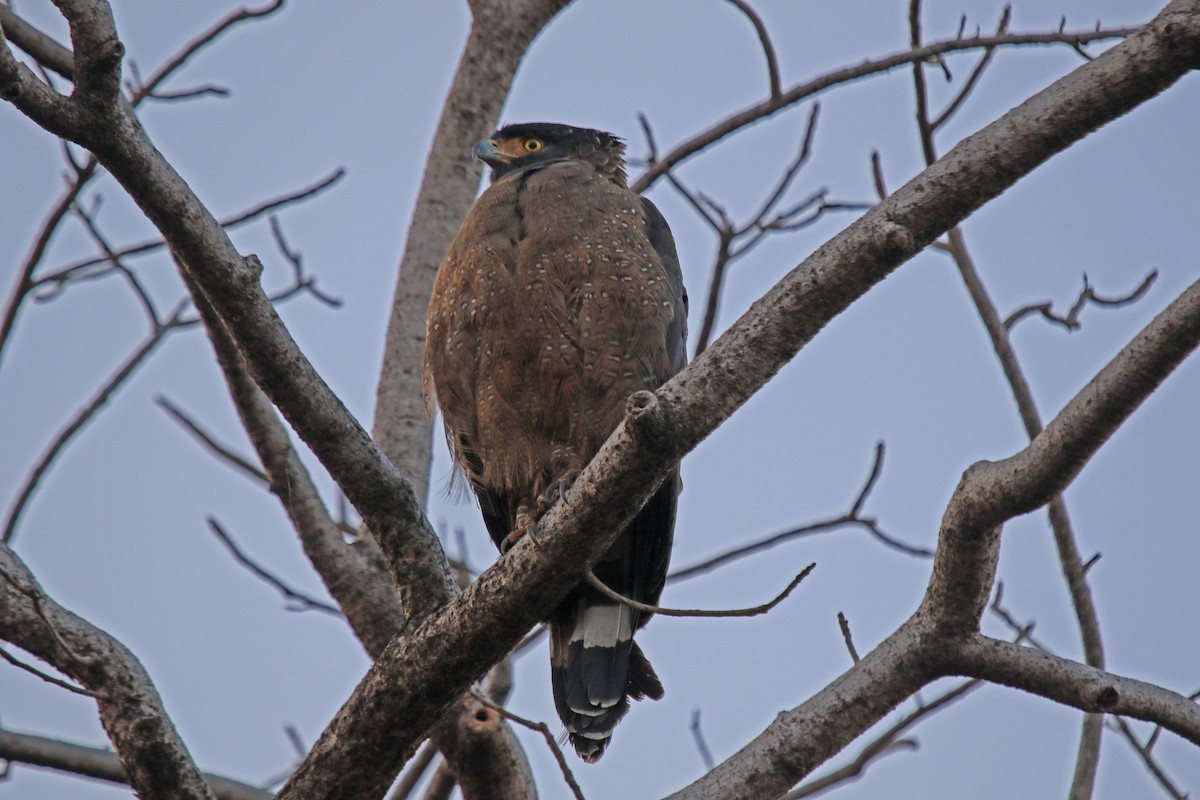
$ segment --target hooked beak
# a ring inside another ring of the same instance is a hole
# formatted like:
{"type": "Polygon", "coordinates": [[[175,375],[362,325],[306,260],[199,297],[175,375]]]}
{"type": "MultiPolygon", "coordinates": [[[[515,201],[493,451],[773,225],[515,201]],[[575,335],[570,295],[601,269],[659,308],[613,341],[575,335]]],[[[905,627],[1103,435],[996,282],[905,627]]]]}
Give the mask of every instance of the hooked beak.
{"type": "Polygon", "coordinates": [[[508,160],[492,140],[488,139],[477,142],[472,149],[473,161],[482,161],[492,166],[502,163],[506,163],[508,160]]]}

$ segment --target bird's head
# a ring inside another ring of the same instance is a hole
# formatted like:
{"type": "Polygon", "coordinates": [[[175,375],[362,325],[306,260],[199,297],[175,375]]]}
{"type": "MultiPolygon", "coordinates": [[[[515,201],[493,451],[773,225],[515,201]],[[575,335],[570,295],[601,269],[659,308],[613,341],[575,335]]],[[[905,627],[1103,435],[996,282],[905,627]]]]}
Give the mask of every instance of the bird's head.
{"type": "Polygon", "coordinates": [[[625,145],[617,136],[596,130],[551,123],[524,123],[505,126],[474,146],[472,156],[492,166],[492,181],[497,180],[509,173],[532,165],[560,160],[581,160],[590,163],[597,171],[622,186],[626,185],[624,155],[625,145]]]}

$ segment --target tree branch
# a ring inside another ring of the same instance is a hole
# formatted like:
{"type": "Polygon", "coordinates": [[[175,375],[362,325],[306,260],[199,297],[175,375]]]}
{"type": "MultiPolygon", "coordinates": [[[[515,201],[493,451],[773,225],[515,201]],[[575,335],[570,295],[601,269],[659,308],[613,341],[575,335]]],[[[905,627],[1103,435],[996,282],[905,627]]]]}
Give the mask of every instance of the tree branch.
{"type": "Polygon", "coordinates": [[[0,544],[0,637],[29,652],[80,683],[95,696],[101,721],[117,752],[126,780],[142,797],[198,798],[209,800],[213,797],[178,735],[148,675],[134,655],[112,637],[49,599],[26,566],[7,545],[0,544]]]}
{"type": "Polygon", "coordinates": [[[1192,699],[1155,685],[1109,673],[1093,667],[1049,654],[1043,651],[975,634],[948,655],[953,670],[961,674],[1024,690],[1088,712],[1116,714],[1156,723],[1200,746],[1200,707],[1192,699]]]}
{"type": "MultiPolygon", "coordinates": [[[[128,785],[124,770],[117,754],[109,750],[90,747],[39,736],[0,729],[0,759],[17,763],[29,764],[124,785],[128,785]]],[[[217,800],[270,800],[273,795],[269,792],[222,776],[206,773],[202,776],[217,800]]]]}
{"type": "Polygon", "coordinates": [[[635,192],[643,192],[675,166],[734,132],[759,120],[770,116],[808,97],[824,92],[834,86],[885,72],[912,63],[925,61],[943,54],[962,50],[1008,46],[1084,43],[1131,35],[1137,28],[1115,28],[1094,31],[1010,34],[943,40],[915,50],[911,49],[834,71],[797,85],[777,96],[750,107],[716,124],[673,149],[630,184],[635,192]]]}

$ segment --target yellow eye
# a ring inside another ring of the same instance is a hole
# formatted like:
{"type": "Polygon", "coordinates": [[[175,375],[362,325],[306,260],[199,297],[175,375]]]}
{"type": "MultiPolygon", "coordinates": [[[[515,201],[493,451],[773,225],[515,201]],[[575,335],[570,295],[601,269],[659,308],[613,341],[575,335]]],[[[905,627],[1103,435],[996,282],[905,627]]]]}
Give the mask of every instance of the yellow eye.
{"type": "Polygon", "coordinates": [[[525,139],[522,144],[523,149],[527,152],[536,152],[540,150],[543,145],[542,141],[536,138],[531,137],[525,139]]]}

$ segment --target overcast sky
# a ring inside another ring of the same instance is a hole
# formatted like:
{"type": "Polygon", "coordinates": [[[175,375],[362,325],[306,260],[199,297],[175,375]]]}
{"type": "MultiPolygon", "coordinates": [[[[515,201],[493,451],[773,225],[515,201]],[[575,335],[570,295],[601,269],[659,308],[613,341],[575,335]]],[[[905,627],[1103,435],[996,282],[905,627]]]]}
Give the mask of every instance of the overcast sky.
{"type": "MultiPolygon", "coordinates": [[[[200,767],[256,784],[286,771],[296,758],[283,729],[290,724],[311,744],[363,674],[368,660],[343,623],[325,614],[287,612],[277,594],[236,564],[205,528],[214,515],[252,555],[299,589],[323,594],[274,499],[201,449],[153,403],[165,395],[239,450],[249,453],[202,332],[177,332],[63,455],[25,514],[14,545],[54,599],[115,635],[141,657],[200,767]]],[[[348,176],[328,194],[280,216],[284,231],[323,290],[344,301],[339,311],[301,297],[281,310],[302,348],[356,416],[369,426],[395,274],[429,144],[469,24],[465,3],[305,3],[236,30],[189,65],[169,88],[220,84],[231,96],[145,106],[143,120],[155,142],[218,217],[232,214],[346,167],[348,176]]],[[[846,511],[868,473],[876,442],[887,442],[886,464],[866,509],[890,535],[932,549],[941,515],[961,472],[975,460],[1004,458],[1024,446],[1023,430],[994,354],[949,258],[931,251],[916,257],[837,319],[774,380],[686,460],[674,561],[682,567],[737,544],[846,511]]],[[[1088,308],[1074,334],[1029,318],[1013,338],[1047,420],[1127,341],[1200,273],[1200,77],[1190,74],[1166,93],[1060,155],[967,221],[964,234],[1001,314],[1038,300],[1069,308],[1087,275],[1102,295],[1129,292],[1154,268],[1159,280],[1138,304],[1118,310],[1088,308]]],[[[930,565],[850,528],[792,543],[666,590],[665,605],[726,608],[763,602],[812,560],[816,573],[771,615],[750,620],[657,620],[638,638],[667,687],[664,701],[636,705],[596,767],[570,760],[588,798],[657,798],[705,771],[687,726],[699,708],[709,748],[721,760],[850,666],[835,614],[846,613],[861,653],[879,643],[917,607],[930,565]]],[[[1193,357],[1107,443],[1066,494],[1084,559],[1103,554],[1091,572],[1110,669],[1187,694],[1199,689],[1200,365],[1193,357]]],[[[722,0],[578,0],[537,39],[516,80],[504,121],[549,120],[601,128],[627,138],[632,156],[646,153],[636,114],[647,114],[664,149],[763,97],[768,81],[759,45],[748,22],[722,0]]],[[[6,507],[47,443],[146,335],[145,318],[126,285],[111,276],[25,306],[0,366],[0,503],[6,507]]],[[[1081,714],[1005,688],[987,687],[916,728],[919,751],[891,755],[838,797],[1064,797],[1073,771],[1081,714]]],[[[794,200],[824,186],[836,200],[872,201],[870,151],[879,150],[888,186],[896,188],[922,168],[907,68],[823,95],[812,160],[791,190],[794,200]]],[[[907,47],[906,1],[756,2],[777,44],[784,86],[907,47]]],[[[60,146],[10,107],[0,107],[0,280],[7,295],[38,226],[62,189],[60,146]]],[[[1080,658],[1080,641],[1043,512],[1007,525],[1000,569],[1008,608],[1057,654],[1080,658]]],[[[759,124],[684,165],[678,174],[743,220],[797,150],[809,104],[759,124]]],[[[942,152],[1081,62],[1068,46],[1004,50],[937,142],[942,152]]],[[[0,725],[13,730],[106,746],[93,703],[0,663],[0,725]]],[[[235,5],[197,0],[117,0],[116,21],[131,58],[147,73],[235,5]]],[[[765,244],[733,268],[720,305],[719,329],[854,216],[846,211],[765,244]]],[[[1155,0],[1016,0],[1014,30],[1141,23],[1160,8],[1155,0]]],[[[662,184],[650,193],[673,226],[692,299],[692,337],[699,329],[716,239],[681,198],[662,184]]],[[[28,800],[130,797],[130,790],[13,766],[0,795],[28,800]]],[[[438,453],[430,518],[443,530],[465,529],[470,563],[483,568],[495,558],[475,507],[444,497],[449,458],[438,453]]],[[[1098,799],[1164,796],[1128,746],[1109,731],[1103,744],[1098,799]]],[[[556,729],[544,645],[519,658],[511,707],[556,729]]],[[[923,13],[927,38],[953,36],[964,12],[970,29],[995,26],[1002,4],[983,0],[933,0],[923,13]]],[[[154,235],[110,179],[93,189],[105,235],[119,245],[154,235]]],[[[1200,753],[1168,733],[1155,752],[1179,787],[1200,792],[1200,753]]],[[[262,225],[235,233],[238,248],[264,257],[268,286],[285,286],[289,272],[262,225]]],[[[165,309],[183,292],[169,262],[157,255],[132,262],[165,309]]],[[[520,733],[546,799],[568,795],[539,736],[520,733]]],[[[48,268],[94,253],[81,225],[69,222],[50,250],[48,268]]],[[[974,64],[975,54],[951,58],[952,84],[928,71],[935,109],[951,96],[974,64]]],[[[45,0],[23,0],[17,10],[65,42],[65,26],[45,0]]],[[[991,617],[984,631],[1008,635],[991,617]]],[[[825,769],[857,754],[859,742],[825,769]]]]}

